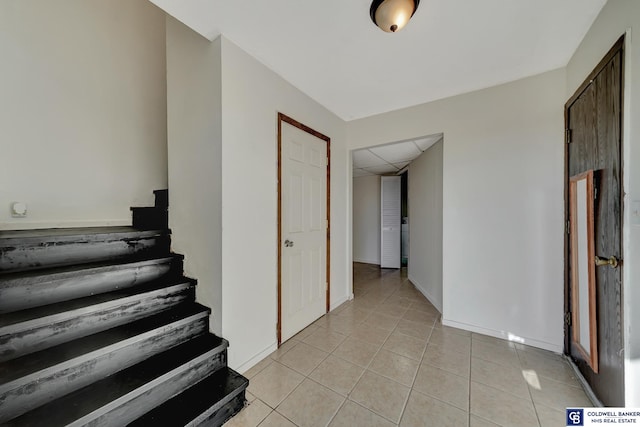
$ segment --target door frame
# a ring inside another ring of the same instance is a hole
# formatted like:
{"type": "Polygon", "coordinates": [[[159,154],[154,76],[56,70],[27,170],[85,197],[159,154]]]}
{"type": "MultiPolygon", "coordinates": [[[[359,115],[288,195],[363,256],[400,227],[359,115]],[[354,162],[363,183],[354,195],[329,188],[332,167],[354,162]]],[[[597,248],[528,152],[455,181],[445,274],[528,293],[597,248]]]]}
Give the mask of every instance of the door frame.
{"type": "Polygon", "coordinates": [[[277,179],[278,183],[277,196],[278,201],[277,224],[277,323],[277,343],[279,348],[282,342],[282,336],[281,332],[282,326],[282,179],[282,124],[283,122],[293,126],[313,136],[326,142],[326,155],[327,159],[326,174],[326,219],[327,223],[326,246],[326,285],[327,283],[325,310],[327,314],[330,310],[330,215],[330,166],[331,162],[330,151],[330,138],[323,134],[278,111],[277,138],[278,164],[277,171],[277,179]]]}
{"type": "MultiPolygon", "coordinates": [[[[624,246],[623,242],[624,230],[624,123],[624,108],[625,102],[624,98],[625,74],[625,34],[623,34],[614,44],[565,104],[564,109],[565,136],[564,143],[564,196],[565,206],[564,271],[565,275],[564,280],[564,353],[570,357],[571,351],[571,327],[569,323],[571,318],[570,285],[570,268],[569,261],[570,237],[568,230],[570,206],[569,189],[569,144],[571,137],[569,126],[569,110],[572,105],[593,82],[596,77],[612,59],[616,54],[621,53],[621,109],[620,118],[621,122],[619,151],[620,161],[620,233],[621,237],[620,258],[624,261],[624,246]]],[[[621,297],[621,315],[622,330],[624,334],[624,274],[621,273],[620,293],[621,297]]],[[[623,334],[623,345],[625,343],[623,334]]]]}

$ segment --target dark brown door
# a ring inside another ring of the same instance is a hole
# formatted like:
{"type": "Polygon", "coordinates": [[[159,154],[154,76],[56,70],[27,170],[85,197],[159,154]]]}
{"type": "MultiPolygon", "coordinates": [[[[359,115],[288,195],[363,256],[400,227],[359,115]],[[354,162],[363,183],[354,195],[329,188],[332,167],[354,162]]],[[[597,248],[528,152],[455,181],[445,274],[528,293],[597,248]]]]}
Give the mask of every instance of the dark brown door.
{"type": "MultiPolygon", "coordinates": [[[[623,41],[621,38],[565,106],[566,123],[567,127],[566,180],[588,170],[594,170],[594,229],[595,256],[605,259],[612,257],[622,261],[622,151],[622,119],[623,41]]],[[[572,342],[572,328],[565,327],[566,349],[599,399],[607,406],[624,406],[624,355],[622,297],[622,262],[615,268],[610,265],[597,266],[595,270],[598,365],[596,374],[572,342]]],[[[569,314],[579,308],[572,306],[570,275],[566,274],[566,306],[569,314]]],[[[567,243],[566,270],[570,270],[571,250],[567,243]]],[[[566,209],[566,219],[570,215],[566,209]]]]}

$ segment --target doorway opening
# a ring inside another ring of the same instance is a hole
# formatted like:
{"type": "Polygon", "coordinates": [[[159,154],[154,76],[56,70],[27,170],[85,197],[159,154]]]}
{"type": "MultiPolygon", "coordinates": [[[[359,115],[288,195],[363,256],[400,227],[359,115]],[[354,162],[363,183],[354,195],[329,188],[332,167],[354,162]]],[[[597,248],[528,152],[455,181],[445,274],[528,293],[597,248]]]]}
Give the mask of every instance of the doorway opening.
{"type": "Polygon", "coordinates": [[[378,268],[389,265],[387,258],[383,261],[383,256],[389,256],[389,249],[384,247],[385,237],[392,225],[384,222],[384,187],[385,175],[398,178],[397,217],[397,251],[393,256],[397,257],[397,268],[406,268],[408,279],[438,310],[442,311],[442,244],[443,146],[444,142],[443,133],[353,151],[353,185],[352,189],[353,223],[353,262],[369,264],[378,268]]]}

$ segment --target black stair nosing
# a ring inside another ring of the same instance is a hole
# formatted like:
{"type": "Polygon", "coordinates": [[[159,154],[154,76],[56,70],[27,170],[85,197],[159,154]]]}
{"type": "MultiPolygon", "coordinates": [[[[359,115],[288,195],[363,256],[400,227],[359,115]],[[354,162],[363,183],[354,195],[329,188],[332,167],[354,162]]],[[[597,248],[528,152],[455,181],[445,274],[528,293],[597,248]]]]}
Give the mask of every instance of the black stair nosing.
{"type": "Polygon", "coordinates": [[[73,316],[87,314],[88,312],[124,304],[139,298],[156,293],[160,294],[164,290],[168,292],[174,291],[179,287],[194,288],[196,284],[195,280],[183,277],[166,280],[158,279],[147,284],[119,289],[114,291],[96,294],[84,297],[9,313],[0,314],[0,337],[6,333],[14,333],[35,327],[71,319],[73,316]],[[11,328],[12,325],[17,327],[18,323],[22,325],[19,329],[11,328]]]}
{"type": "Polygon", "coordinates": [[[74,237],[84,237],[96,240],[111,236],[110,240],[118,240],[130,237],[149,237],[165,235],[169,233],[169,229],[157,229],[141,230],[131,226],[107,226],[103,227],[87,227],[65,228],[34,229],[24,230],[14,230],[0,231],[0,247],[5,246],[5,243],[18,243],[21,241],[28,243],[40,241],[51,242],[64,241],[74,237]]]}
{"type": "Polygon", "coordinates": [[[196,363],[207,360],[216,361],[211,359],[220,357],[218,370],[226,366],[226,350],[229,342],[210,333],[206,333],[93,383],[34,409],[6,423],[7,426],[43,426],[72,425],[82,419],[92,415],[97,416],[115,406],[134,399],[152,388],[172,379],[176,372],[188,370],[196,363]]]}
{"type": "Polygon", "coordinates": [[[68,307],[63,311],[57,307],[65,304],[54,304],[50,307],[41,307],[29,310],[31,319],[0,327],[0,363],[84,337],[140,320],[171,309],[177,305],[195,301],[195,285],[192,281],[184,280],[178,283],[129,288],[129,292],[114,292],[109,294],[110,299],[106,299],[107,294],[99,294],[94,297],[85,298],[81,300],[93,299],[91,304],[78,300],[72,300],[76,307],[68,307]],[[43,308],[50,308],[54,313],[47,316],[35,317],[43,308]]]}
{"type": "Polygon", "coordinates": [[[4,362],[0,364],[0,394],[6,389],[14,388],[14,383],[25,380],[27,376],[36,379],[45,371],[54,370],[58,366],[76,364],[94,357],[109,350],[114,351],[136,341],[142,340],[171,325],[186,324],[210,316],[210,309],[197,303],[188,302],[161,312],[147,318],[84,337],[4,362]]]}
{"type": "Polygon", "coordinates": [[[33,270],[17,273],[0,274],[0,316],[13,312],[30,309],[47,305],[123,289],[145,286],[153,281],[178,279],[182,278],[183,266],[183,256],[169,254],[169,256],[155,257],[133,262],[129,260],[119,263],[115,261],[53,269],[33,270]]]}
{"type": "MultiPolygon", "coordinates": [[[[194,316],[171,324],[116,346],[112,346],[101,351],[97,351],[85,357],[71,360],[35,374],[18,380],[8,385],[0,392],[1,399],[0,422],[19,416],[28,411],[100,380],[190,340],[207,332],[209,327],[207,317],[194,316]]],[[[202,377],[202,371],[195,371],[185,373],[192,375],[196,372],[202,377]]],[[[155,392],[162,392],[162,389],[155,392]]]]}
{"type": "Polygon", "coordinates": [[[170,234],[166,233],[147,236],[120,236],[106,235],[93,239],[89,239],[84,236],[80,238],[56,241],[48,240],[36,240],[29,242],[18,239],[14,242],[0,241],[0,271],[13,272],[41,269],[59,266],[79,265],[96,262],[103,260],[130,259],[143,254],[161,256],[170,253],[170,234]]]}
{"type": "MultiPolygon", "coordinates": [[[[197,425],[209,419],[218,411],[247,389],[250,381],[229,367],[225,367],[212,374],[171,399],[165,402],[128,425],[128,427],[142,427],[152,425],[165,425],[178,426],[197,425]]],[[[230,417],[236,412],[230,413],[230,417]]]]}
{"type": "Polygon", "coordinates": [[[130,207],[130,211],[146,212],[151,213],[166,213],[168,210],[168,208],[152,206],[151,207],[147,206],[143,206],[145,207],[130,207]]]}
{"type": "Polygon", "coordinates": [[[41,278],[43,282],[59,280],[80,276],[101,273],[114,270],[135,268],[141,266],[168,263],[185,260],[182,254],[169,253],[160,255],[154,254],[143,253],[137,256],[136,255],[126,258],[119,258],[75,265],[57,266],[41,268],[33,270],[0,272],[0,288],[15,285],[22,285],[26,282],[37,281],[41,278]]]}
{"type": "Polygon", "coordinates": [[[204,420],[195,420],[184,427],[220,427],[241,411],[245,407],[247,402],[244,389],[223,406],[204,420]]]}

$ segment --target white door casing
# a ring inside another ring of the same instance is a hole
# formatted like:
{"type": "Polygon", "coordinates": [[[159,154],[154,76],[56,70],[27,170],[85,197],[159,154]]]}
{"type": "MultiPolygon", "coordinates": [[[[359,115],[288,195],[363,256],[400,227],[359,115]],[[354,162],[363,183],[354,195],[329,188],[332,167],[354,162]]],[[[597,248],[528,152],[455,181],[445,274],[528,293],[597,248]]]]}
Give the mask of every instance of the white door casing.
{"type": "Polygon", "coordinates": [[[281,317],[281,342],[285,341],[326,313],[327,283],[327,142],[286,122],[281,122],[281,231],[280,242],[281,264],[280,291],[281,317]]]}
{"type": "Polygon", "coordinates": [[[401,268],[401,176],[381,176],[381,268],[401,268]]]}

